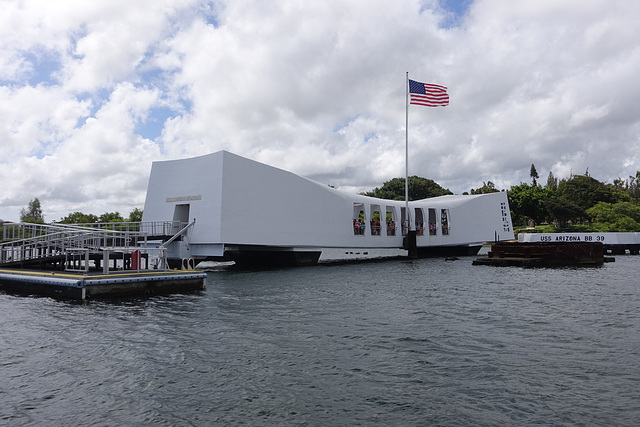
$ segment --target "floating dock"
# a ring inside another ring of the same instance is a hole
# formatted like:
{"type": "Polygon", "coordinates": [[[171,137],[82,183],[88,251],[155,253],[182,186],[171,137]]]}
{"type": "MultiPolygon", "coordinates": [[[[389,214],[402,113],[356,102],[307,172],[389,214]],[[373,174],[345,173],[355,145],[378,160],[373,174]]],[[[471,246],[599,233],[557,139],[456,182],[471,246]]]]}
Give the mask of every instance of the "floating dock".
{"type": "Polygon", "coordinates": [[[183,259],[179,269],[170,269],[167,261],[165,244],[149,245],[147,236],[174,232],[168,242],[183,238],[190,225],[172,222],[161,222],[148,224],[132,223],[80,224],[49,224],[9,223],[0,224],[2,231],[0,242],[0,290],[27,295],[40,295],[76,299],[130,297],[201,290],[205,288],[206,273],[194,270],[193,259],[183,259]]]}
{"type": "Polygon", "coordinates": [[[207,274],[203,272],[187,270],[155,270],[111,272],[106,274],[96,272],[76,273],[60,271],[40,271],[16,269],[0,269],[0,290],[18,294],[49,296],[67,299],[89,299],[114,298],[195,291],[204,289],[207,274]]]}
{"type": "Polygon", "coordinates": [[[492,245],[487,257],[474,260],[473,265],[509,266],[538,267],[581,266],[600,266],[605,262],[613,262],[613,258],[604,256],[603,244],[599,242],[538,242],[530,243],[508,242],[497,242],[492,245]]]}

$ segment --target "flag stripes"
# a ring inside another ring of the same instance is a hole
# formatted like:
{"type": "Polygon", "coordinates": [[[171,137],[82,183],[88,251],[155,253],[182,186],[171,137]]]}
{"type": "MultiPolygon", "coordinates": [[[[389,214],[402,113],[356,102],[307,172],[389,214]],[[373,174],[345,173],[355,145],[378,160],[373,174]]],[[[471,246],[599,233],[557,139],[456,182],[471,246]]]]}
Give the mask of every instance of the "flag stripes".
{"type": "Polygon", "coordinates": [[[434,107],[447,106],[449,103],[449,97],[447,93],[447,87],[435,84],[422,83],[417,81],[409,80],[410,104],[434,107]]]}

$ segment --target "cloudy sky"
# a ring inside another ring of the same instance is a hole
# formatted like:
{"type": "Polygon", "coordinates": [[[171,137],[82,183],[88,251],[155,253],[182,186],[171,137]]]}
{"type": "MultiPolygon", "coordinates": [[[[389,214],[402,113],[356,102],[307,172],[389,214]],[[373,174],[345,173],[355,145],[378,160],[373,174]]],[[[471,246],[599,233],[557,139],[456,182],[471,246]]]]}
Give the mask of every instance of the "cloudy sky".
{"type": "Polygon", "coordinates": [[[315,2],[299,0],[0,0],[0,218],[15,221],[32,198],[39,198],[47,221],[55,221],[74,211],[97,214],[116,211],[126,216],[133,208],[142,208],[152,162],[226,150],[352,192],[367,191],[394,177],[404,176],[405,142],[405,73],[412,79],[447,86],[451,100],[448,108],[409,107],[409,174],[430,178],[457,194],[491,181],[500,189],[528,181],[532,162],[544,183],[550,170],[558,178],[586,172],[605,183],[640,171],[640,2],[625,0],[329,0],[315,2]]]}

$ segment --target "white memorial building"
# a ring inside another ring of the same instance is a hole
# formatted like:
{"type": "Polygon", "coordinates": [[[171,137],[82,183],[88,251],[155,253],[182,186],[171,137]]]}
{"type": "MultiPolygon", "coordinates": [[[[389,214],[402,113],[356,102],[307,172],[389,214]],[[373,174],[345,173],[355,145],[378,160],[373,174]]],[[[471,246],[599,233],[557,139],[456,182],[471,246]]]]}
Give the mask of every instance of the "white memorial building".
{"type": "MultiPolygon", "coordinates": [[[[169,258],[175,263],[183,259],[204,260],[231,260],[241,263],[273,265],[298,265],[315,263],[324,248],[367,249],[403,248],[405,244],[402,225],[405,217],[405,202],[379,199],[338,190],[283,170],[241,157],[224,151],[198,157],[153,163],[144,207],[143,222],[174,220],[175,230],[186,229],[181,237],[167,246],[169,258]]],[[[475,255],[483,243],[514,238],[506,192],[478,195],[450,195],[409,202],[409,226],[415,233],[415,248],[418,256],[475,255]]]]}

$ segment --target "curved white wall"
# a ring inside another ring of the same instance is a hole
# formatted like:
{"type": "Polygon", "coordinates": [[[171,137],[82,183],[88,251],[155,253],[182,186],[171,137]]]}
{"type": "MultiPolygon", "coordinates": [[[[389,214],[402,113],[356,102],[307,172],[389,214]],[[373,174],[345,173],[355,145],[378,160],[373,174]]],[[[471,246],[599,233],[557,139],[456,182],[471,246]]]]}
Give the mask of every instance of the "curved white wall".
{"type": "MultiPolygon", "coordinates": [[[[405,202],[379,199],[346,193],[279,169],[223,151],[188,159],[153,163],[144,210],[143,221],[165,221],[173,219],[177,205],[189,205],[189,220],[197,219],[189,240],[192,245],[225,244],[307,247],[387,248],[402,247],[401,216],[405,202]],[[372,205],[379,206],[383,220],[388,206],[396,208],[396,236],[386,236],[386,225],[382,225],[381,235],[371,235],[370,225],[372,205]],[[366,217],[366,229],[364,235],[355,235],[353,227],[354,203],[362,204],[366,217]]],[[[429,208],[436,209],[438,221],[441,209],[449,209],[450,234],[442,236],[440,225],[436,236],[430,236],[427,229],[417,240],[418,246],[457,245],[493,241],[496,236],[501,240],[513,239],[513,235],[506,192],[483,195],[463,196],[446,196],[410,202],[411,217],[415,220],[415,208],[423,208],[426,229],[429,208]]]]}

